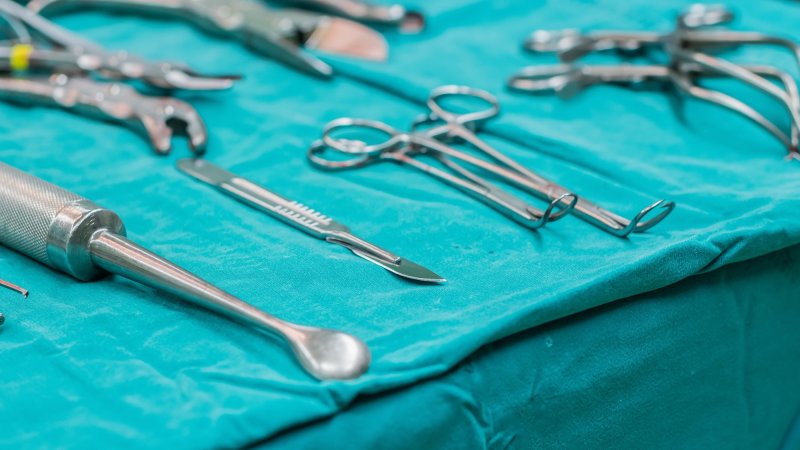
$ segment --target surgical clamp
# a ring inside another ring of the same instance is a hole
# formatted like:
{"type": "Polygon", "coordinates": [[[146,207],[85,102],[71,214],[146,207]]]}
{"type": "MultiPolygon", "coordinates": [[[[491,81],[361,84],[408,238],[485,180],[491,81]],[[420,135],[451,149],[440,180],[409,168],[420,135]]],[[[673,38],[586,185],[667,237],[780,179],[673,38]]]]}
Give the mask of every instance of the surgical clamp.
{"type": "Polygon", "coordinates": [[[392,161],[411,166],[459,189],[527,227],[537,229],[548,223],[562,218],[574,208],[577,198],[569,192],[552,200],[543,212],[520,199],[502,190],[455,161],[458,160],[491,173],[521,188],[529,188],[527,180],[517,173],[455,149],[419,132],[404,133],[391,127],[385,123],[362,119],[342,118],[330,122],[323,131],[323,139],[312,144],[308,152],[308,158],[315,167],[326,170],[340,170],[358,168],[379,161],[392,161]],[[364,141],[334,137],[340,130],[377,132],[387,135],[386,141],[375,144],[368,144],[364,141]],[[449,172],[417,160],[416,155],[429,155],[441,163],[449,172]],[[328,159],[322,155],[329,149],[353,156],[349,159],[328,159]]]}
{"type": "MultiPolygon", "coordinates": [[[[155,87],[166,89],[207,90],[220,90],[230,88],[240,77],[235,75],[206,76],[191,70],[184,65],[176,63],[147,61],[125,52],[109,52],[97,44],[76,35],[10,0],[0,0],[0,14],[23,24],[34,34],[45,39],[53,48],[54,52],[60,50],[67,53],[50,53],[56,58],[46,63],[37,58],[40,64],[52,66],[55,71],[63,71],[76,66],[87,72],[96,72],[108,78],[122,80],[140,80],[155,87]]],[[[21,42],[31,46],[29,52],[34,53],[41,47],[25,41],[21,42]]]]}
{"type": "Polygon", "coordinates": [[[506,192],[452,160],[457,159],[476,166],[521,185],[525,184],[521,177],[512,172],[485,162],[479,159],[418,135],[405,134],[382,123],[361,119],[344,118],[331,121],[323,132],[327,135],[341,128],[363,128],[383,131],[391,136],[388,140],[392,145],[375,153],[374,147],[363,145],[355,145],[353,140],[343,140],[339,141],[329,138],[323,141],[315,141],[309,149],[307,156],[312,165],[323,170],[338,170],[355,169],[378,161],[390,161],[411,166],[461,190],[531,229],[537,229],[566,215],[573,209],[578,198],[570,194],[555,199],[542,211],[506,192]],[[321,155],[330,148],[343,153],[359,155],[349,160],[329,159],[321,155]],[[451,172],[418,161],[415,157],[419,154],[430,154],[451,172]]]}
{"type": "Polygon", "coordinates": [[[358,377],[367,369],[370,361],[370,352],[362,341],[350,335],[337,331],[293,324],[279,319],[227,293],[198,277],[127,239],[124,225],[116,214],[72,193],[0,162],[0,239],[0,243],[52,268],[66,273],[81,281],[88,281],[113,273],[164,291],[242,322],[279,335],[288,343],[296,357],[307,372],[319,379],[348,379],[358,377]]]}
{"type": "Polygon", "coordinates": [[[25,104],[33,102],[46,105],[54,105],[73,111],[106,120],[120,122],[146,134],[155,150],[162,155],[170,152],[173,127],[178,131],[186,134],[191,150],[198,155],[204,154],[208,136],[204,123],[195,109],[187,103],[170,97],[150,97],[142,95],[130,86],[120,83],[99,82],[85,77],[71,77],[64,74],[58,74],[48,77],[20,78],[0,76],[0,98],[25,104]]]}
{"type": "MultiPolygon", "coordinates": [[[[646,65],[599,66],[595,65],[582,66],[563,64],[552,66],[533,66],[523,69],[509,79],[508,86],[514,90],[533,94],[554,92],[563,99],[569,99],[588,86],[600,84],[607,84],[638,87],[653,84],[661,85],[668,83],[689,96],[724,107],[745,117],[757,124],[776,137],[787,148],[790,157],[798,157],[798,143],[797,128],[792,122],[792,131],[789,137],[772,122],[748,105],[729,95],[699,86],[695,83],[695,79],[701,77],[718,77],[719,73],[711,72],[695,65],[685,64],[678,70],[668,66],[646,65]]],[[[767,66],[746,66],[747,69],[759,75],[776,79],[781,83],[794,104],[800,105],[800,95],[796,81],[786,72],[767,66]]]]}
{"type": "Polygon", "coordinates": [[[300,50],[300,45],[332,53],[341,53],[371,60],[384,61],[388,54],[388,45],[382,35],[358,22],[299,10],[273,10],[253,0],[153,0],[33,0],[28,5],[29,10],[43,14],[76,8],[99,7],[115,10],[174,16],[190,21],[210,33],[235,38],[259,53],[278,60],[306,73],[326,78],[331,76],[333,71],[330,65],[315,57],[300,50]]]}
{"type": "Polygon", "coordinates": [[[334,244],[344,246],[356,255],[381,267],[401,277],[419,282],[438,283],[445,282],[445,279],[427,269],[355,236],[346,226],[298,202],[286,199],[246,179],[242,178],[207,161],[196,159],[181,159],[177,165],[179,170],[197,179],[213,186],[223,193],[258,210],[265,212],[288,224],[297,228],[310,235],[334,244]]]}
{"type": "MultiPolygon", "coordinates": [[[[449,85],[433,90],[426,103],[432,113],[424,122],[444,123],[426,131],[427,136],[434,139],[459,140],[465,141],[480,151],[528,180],[524,185],[532,193],[546,200],[551,200],[569,193],[567,189],[537,174],[495,149],[475,134],[475,130],[481,127],[485,121],[499,115],[499,104],[496,98],[488,92],[467,87],[449,85]],[[442,102],[446,97],[463,97],[465,96],[482,100],[491,107],[483,111],[464,114],[456,113],[447,109],[442,102]]],[[[639,233],[650,229],[666,217],[674,207],[674,203],[660,200],[639,211],[630,221],[579,196],[572,214],[609,233],[619,237],[626,237],[631,233],[639,233]],[[663,209],[661,213],[646,221],[642,220],[657,208],[663,209]]]]}

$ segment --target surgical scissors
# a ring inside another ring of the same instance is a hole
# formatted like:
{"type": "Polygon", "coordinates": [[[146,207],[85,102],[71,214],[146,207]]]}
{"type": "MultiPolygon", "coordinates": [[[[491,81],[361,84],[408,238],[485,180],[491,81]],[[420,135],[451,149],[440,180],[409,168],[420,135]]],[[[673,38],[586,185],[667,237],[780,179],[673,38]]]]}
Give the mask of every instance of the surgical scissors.
{"type": "MultiPolygon", "coordinates": [[[[425,119],[418,121],[418,125],[426,122],[440,124],[424,132],[428,137],[441,140],[463,140],[496,161],[527,179],[525,186],[531,193],[547,200],[552,200],[569,193],[567,189],[530,170],[494,148],[480,138],[474,133],[488,120],[499,115],[500,107],[496,97],[485,91],[463,86],[447,85],[433,90],[426,103],[432,113],[425,119]],[[485,110],[461,114],[448,109],[444,104],[444,100],[449,97],[465,97],[479,99],[489,105],[485,110]]],[[[674,206],[672,202],[659,201],[643,209],[630,221],[579,196],[572,213],[583,220],[616,236],[625,237],[634,232],[643,232],[655,225],[668,215],[674,206]],[[664,209],[661,213],[647,221],[642,221],[650,212],[659,206],[664,209]]]]}
{"type": "MultiPolygon", "coordinates": [[[[727,108],[747,118],[760,126],[773,135],[787,148],[790,157],[794,158],[798,156],[798,144],[797,127],[792,123],[792,133],[789,137],[773,123],[747,104],[727,94],[697,85],[695,79],[703,77],[719,77],[718,73],[712,72],[696,65],[684,64],[678,70],[669,66],[656,65],[582,66],[570,64],[551,66],[533,66],[525,68],[510,78],[507,84],[511,89],[533,94],[554,92],[564,99],[571,98],[585,88],[592,85],[605,84],[639,87],[652,84],[671,84],[686,95],[727,108]]],[[[770,66],[746,66],[747,69],[763,77],[775,78],[782,84],[793,104],[800,105],[800,95],[796,81],[790,74],[770,66]]]]}
{"type": "Polygon", "coordinates": [[[519,174],[450,147],[422,133],[405,133],[379,121],[349,118],[340,118],[329,123],[324,129],[322,140],[314,142],[308,152],[309,161],[318,168],[329,170],[339,170],[357,168],[381,161],[390,161],[411,166],[457,188],[483,202],[527,227],[537,229],[568,214],[575,206],[578,198],[570,193],[566,193],[551,201],[548,207],[542,211],[490,183],[454,160],[458,160],[496,175],[519,187],[526,188],[530,183],[519,174]],[[386,140],[370,145],[364,141],[335,137],[341,130],[378,132],[386,136],[386,140]],[[441,163],[449,172],[417,160],[416,155],[430,155],[441,163]],[[350,156],[349,159],[328,159],[322,155],[328,148],[350,156]]]}

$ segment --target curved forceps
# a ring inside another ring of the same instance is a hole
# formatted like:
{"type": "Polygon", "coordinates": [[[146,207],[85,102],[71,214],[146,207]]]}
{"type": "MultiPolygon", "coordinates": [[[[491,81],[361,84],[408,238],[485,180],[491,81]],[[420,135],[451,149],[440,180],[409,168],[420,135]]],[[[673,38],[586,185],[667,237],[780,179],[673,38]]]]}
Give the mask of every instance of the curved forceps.
{"type": "MultiPolygon", "coordinates": [[[[458,139],[465,141],[510,170],[524,177],[525,183],[520,187],[546,200],[560,198],[569,193],[567,189],[530,170],[511,158],[500,152],[478,137],[475,132],[488,120],[499,115],[500,107],[496,97],[485,91],[468,87],[450,85],[434,89],[428,99],[427,104],[431,111],[430,115],[415,125],[427,122],[441,124],[422,132],[431,139],[446,140],[458,139]],[[457,96],[477,98],[490,105],[485,110],[461,114],[449,110],[441,103],[444,98],[457,96]]],[[[572,213],[585,221],[607,232],[619,237],[625,237],[632,233],[643,232],[653,227],[667,216],[674,207],[674,203],[661,200],[641,210],[633,219],[629,220],[603,208],[579,196],[572,213]],[[659,207],[663,208],[660,214],[646,221],[642,221],[652,211],[659,207]]]]}
{"type": "Polygon", "coordinates": [[[575,206],[577,199],[573,194],[567,193],[553,200],[543,212],[520,199],[502,190],[455,161],[459,160],[492,173],[515,185],[523,187],[527,185],[527,180],[519,174],[452,148],[420,133],[404,133],[382,122],[364,119],[340,118],[329,123],[324,129],[322,141],[314,142],[308,152],[308,158],[315,167],[328,170],[341,170],[363,167],[372,163],[387,160],[411,166],[463,191],[531,229],[537,229],[568,214],[575,206]],[[352,130],[359,129],[380,132],[388,137],[385,141],[374,144],[334,137],[338,130],[352,130]],[[431,155],[452,172],[449,172],[422,162],[414,157],[420,154],[431,155]],[[328,148],[352,157],[345,160],[332,160],[322,156],[328,148]]]}

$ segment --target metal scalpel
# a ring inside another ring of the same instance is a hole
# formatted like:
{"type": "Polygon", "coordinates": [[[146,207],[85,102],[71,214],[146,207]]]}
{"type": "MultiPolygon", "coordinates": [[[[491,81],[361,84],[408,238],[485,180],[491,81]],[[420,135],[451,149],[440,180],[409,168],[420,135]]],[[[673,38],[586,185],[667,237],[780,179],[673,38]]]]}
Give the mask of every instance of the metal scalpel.
{"type": "Polygon", "coordinates": [[[288,343],[298,360],[308,373],[319,379],[349,379],[357,377],[367,370],[370,362],[370,351],[360,339],[338,331],[298,325],[281,320],[254,307],[127,239],[123,223],[115,213],[101,207],[90,201],[0,162],[0,243],[9,247],[41,263],[68,274],[79,280],[88,281],[113,273],[164,291],[242,322],[279,335],[288,343]]]}
{"type": "Polygon", "coordinates": [[[286,199],[254,183],[225,170],[205,160],[193,159],[178,160],[178,168],[185,173],[216,188],[220,191],[244,203],[269,214],[301,230],[310,235],[347,248],[357,255],[401,277],[420,282],[438,283],[445,282],[445,279],[429,270],[361,239],[353,235],[346,226],[298,202],[286,199]]]}

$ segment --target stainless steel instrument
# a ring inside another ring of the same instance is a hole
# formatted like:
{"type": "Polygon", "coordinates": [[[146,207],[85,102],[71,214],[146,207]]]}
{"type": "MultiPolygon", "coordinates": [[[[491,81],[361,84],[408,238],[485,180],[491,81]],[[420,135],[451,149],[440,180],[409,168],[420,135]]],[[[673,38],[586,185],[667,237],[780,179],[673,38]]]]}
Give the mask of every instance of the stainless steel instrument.
{"type": "Polygon", "coordinates": [[[126,52],[112,52],[57,25],[41,16],[10,0],[0,0],[0,15],[13,23],[22,24],[15,27],[15,42],[32,45],[29,56],[34,62],[33,66],[40,65],[51,66],[54,71],[65,71],[77,66],[83,71],[100,73],[107,78],[140,80],[157,88],[195,90],[200,91],[229,89],[239,79],[239,75],[224,75],[214,76],[202,75],[179,63],[148,61],[126,52]],[[45,46],[33,42],[34,37],[51,47],[50,60],[45,63],[36,52],[48,50],[45,46]]]}
{"type": "Polygon", "coordinates": [[[503,190],[467,168],[463,163],[485,170],[519,187],[526,187],[525,178],[511,171],[445,145],[420,133],[405,133],[395,129],[384,123],[365,119],[341,118],[328,123],[323,131],[323,139],[312,144],[306,155],[313,166],[323,170],[335,171],[359,168],[382,161],[391,161],[416,168],[454,187],[484,203],[528,228],[537,229],[564,217],[574,208],[578,198],[572,194],[565,194],[552,200],[543,212],[523,199],[503,190]],[[341,129],[348,130],[372,130],[384,133],[387,137],[385,141],[377,144],[367,144],[362,141],[333,136],[341,129]],[[431,156],[441,164],[442,169],[416,159],[423,154],[431,156]],[[349,155],[350,159],[325,156],[329,150],[349,155]]]}
{"type": "Polygon", "coordinates": [[[403,133],[383,123],[361,119],[343,118],[330,122],[323,132],[323,145],[315,144],[309,151],[308,157],[315,166],[330,170],[337,170],[358,167],[383,160],[391,160],[410,165],[439,178],[465,191],[530,228],[537,228],[570,212],[589,223],[615,236],[622,237],[648,230],[663,220],[674,209],[674,203],[660,200],[644,208],[629,220],[573,194],[568,190],[525,167],[491,146],[475,134],[487,120],[499,115],[500,108],[496,98],[488,92],[463,86],[443,86],[432,91],[427,103],[431,113],[415,122],[415,132],[403,133]],[[524,191],[551,203],[543,213],[519,198],[499,189],[462,165],[455,163],[456,159],[490,173],[524,191]],[[460,98],[482,102],[487,108],[466,112],[455,112],[444,106],[445,98],[460,98]],[[362,140],[342,134],[361,129],[384,135],[385,141],[368,144],[362,140]],[[476,157],[456,149],[449,142],[466,142],[475,150],[487,156],[497,164],[476,157]],[[446,172],[416,160],[414,155],[428,155],[434,157],[452,172],[446,172]],[[349,155],[349,159],[327,158],[323,154],[327,148],[349,155]],[[561,209],[553,214],[554,208],[561,209]]]}
{"type": "Polygon", "coordinates": [[[330,77],[334,71],[329,65],[313,55],[302,52],[300,47],[371,60],[384,61],[388,56],[388,44],[381,34],[357,22],[347,19],[294,9],[274,10],[255,0],[179,0],[166,2],[162,0],[33,0],[27,6],[30,11],[47,15],[70,10],[93,8],[102,8],[110,10],[178,17],[189,21],[210,33],[238,40],[258,52],[311,75],[330,77]]]}
{"type": "MultiPolygon", "coordinates": [[[[790,159],[798,159],[798,130],[800,126],[800,99],[797,94],[796,83],[787,73],[771,67],[739,65],[707,52],[750,44],[780,46],[790,50],[800,65],[800,45],[786,38],[762,34],[705,28],[726,24],[733,20],[734,14],[722,5],[694,5],[678,17],[674,30],[666,33],[650,32],[603,32],[583,33],[573,29],[556,31],[540,30],[533,33],[523,46],[531,52],[556,52],[561,62],[570,63],[589,53],[614,51],[624,54],[637,54],[655,50],[667,56],[667,77],[678,90],[697,98],[718,104],[746,117],[764,128],[786,145],[790,159]],[[695,79],[701,76],[722,76],[734,78],[764,92],[777,100],[788,113],[791,120],[791,134],[780,131],[779,127],[743,102],[731,96],[697,86],[695,79]],[[769,78],[777,79],[783,86],[772,83],[769,78]]],[[[538,92],[549,90],[545,86],[548,82],[563,97],[585,85],[601,81],[639,84],[637,71],[651,73],[640,78],[650,80],[664,77],[654,73],[666,69],[654,66],[642,68],[627,65],[616,71],[607,67],[587,67],[566,72],[558,68],[527,68],[509,79],[509,87],[517,91],[538,92]],[[546,80],[548,71],[552,71],[550,81],[546,80]]]]}
{"type": "Polygon", "coordinates": [[[265,188],[221,168],[207,161],[198,159],[183,159],[177,162],[178,168],[185,173],[216,188],[220,191],[244,203],[268,214],[317,238],[343,246],[359,256],[403,278],[421,282],[437,283],[446,282],[444,278],[419,265],[363,240],[352,234],[346,226],[298,202],[286,199],[265,188]]]}
{"type": "Polygon", "coordinates": [[[357,377],[367,370],[370,360],[369,350],[361,340],[339,331],[298,325],[281,320],[252,306],[127,239],[122,221],[116,214],[72,193],[0,162],[0,243],[9,247],[41,263],[66,273],[80,280],[87,281],[112,273],[149,285],[252,326],[275,333],[284,338],[303,367],[312,375],[320,379],[348,379],[357,377]]]}
{"type": "Polygon", "coordinates": [[[205,152],[208,136],[205,125],[198,112],[186,102],[170,97],[152,97],[143,95],[127,84],[115,82],[103,82],[80,76],[72,77],[65,74],[56,74],[49,77],[36,76],[27,78],[0,75],[0,99],[26,104],[31,103],[57,107],[103,120],[121,123],[146,135],[154,149],[162,155],[171,152],[173,131],[177,131],[187,136],[190,148],[196,154],[201,155],[205,152]]]}
{"type": "MultiPolygon", "coordinates": [[[[25,298],[27,298],[29,294],[28,290],[7,281],[0,279],[0,287],[2,287],[11,290],[20,294],[25,298]]],[[[0,325],[4,325],[3,324],[5,320],[5,316],[0,312],[0,325]]]]}
{"type": "Polygon", "coordinates": [[[213,186],[218,190],[242,202],[268,214],[312,236],[346,248],[355,254],[395,274],[407,279],[427,283],[442,283],[448,280],[413,262],[392,253],[353,235],[346,226],[298,202],[286,199],[267,189],[204,160],[198,159],[183,159],[178,162],[178,169],[190,176],[213,186]]]}
{"type": "MultiPolygon", "coordinates": [[[[787,149],[790,156],[799,155],[798,128],[793,122],[789,136],[770,120],[750,106],[736,98],[721,92],[703,87],[698,84],[698,78],[719,77],[719,73],[710,71],[696,65],[686,64],[677,69],[663,65],[624,64],[615,66],[595,65],[559,64],[560,65],[528,66],[512,76],[507,83],[510,89],[532,94],[548,93],[553,92],[563,99],[569,99],[587,87],[600,84],[620,86],[632,86],[637,88],[654,85],[662,88],[666,85],[672,85],[685,95],[723,107],[743,116],[763,128],[778,139],[787,149]]],[[[797,83],[789,73],[770,66],[743,66],[748,70],[763,77],[776,79],[782,86],[793,103],[800,106],[800,94],[797,83]]]]}
{"type": "Polygon", "coordinates": [[[399,4],[379,5],[357,0],[282,0],[286,3],[298,5],[364,22],[378,25],[395,26],[402,32],[411,34],[421,32],[425,26],[425,18],[420,12],[411,10],[399,4]]]}

